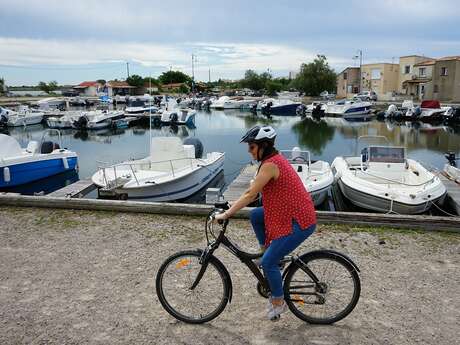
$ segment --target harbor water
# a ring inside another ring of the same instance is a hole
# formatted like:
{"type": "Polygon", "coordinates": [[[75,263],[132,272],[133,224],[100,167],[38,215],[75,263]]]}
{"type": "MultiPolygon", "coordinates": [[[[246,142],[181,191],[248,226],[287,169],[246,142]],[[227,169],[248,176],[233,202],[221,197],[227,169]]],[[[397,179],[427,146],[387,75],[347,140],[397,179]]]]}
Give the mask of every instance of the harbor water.
{"type": "MultiPolygon", "coordinates": [[[[211,186],[224,188],[236,177],[242,168],[250,162],[247,146],[239,143],[241,136],[254,125],[268,124],[274,127],[278,133],[276,144],[278,149],[291,149],[296,146],[304,150],[310,151],[312,160],[324,160],[331,163],[335,157],[342,155],[354,155],[357,149],[357,140],[361,135],[386,136],[392,145],[407,147],[407,156],[419,161],[429,168],[441,169],[446,162],[444,153],[450,150],[460,155],[460,128],[415,122],[405,122],[401,123],[372,120],[363,122],[350,122],[338,117],[324,117],[319,119],[307,118],[302,119],[297,116],[274,116],[270,118],[236,110],[220,111],[200,111],[196,114],[195,129],[184,126],[164,126],[152,129],[151,134],[148,126],[136,126],[124,129],[108,129],[88,131],[84,132],[72,129],[61,130],[63,146],[77,152],[79,156],[79,174],[74,173],[57,176],[25,186],[11,190],[22,194],[49,193],[77,180],[90,177],[100,166],[148,156],[150,136],[177,136],[181,138],[194,137],[202,141],[205,151],[221,151],[226,153],[224,172],[213,181],[211,186]]],[[[16,138],[24,148],[30,140],[40,141],[46,127],[42,125],[4,129],[4,132],[16,138]]],[[[203,202],[205,196],[203,192],[189,200],[195,202],[203,202]]]]}

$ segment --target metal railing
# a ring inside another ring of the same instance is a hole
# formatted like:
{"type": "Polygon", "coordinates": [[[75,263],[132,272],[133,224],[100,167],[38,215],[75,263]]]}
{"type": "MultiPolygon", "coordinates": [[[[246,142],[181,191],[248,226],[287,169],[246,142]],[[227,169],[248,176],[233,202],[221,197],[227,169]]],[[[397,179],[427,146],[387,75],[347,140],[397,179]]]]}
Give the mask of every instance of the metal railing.
{"type": "MultiPolygon", "coordinates": [[[[197,163],[204,160],[196,158],[190,158],[186,157],[188,158],[183,158],[159,161],[135,161],[132,163],[126,162],[118,163],[108,166],[98,166],[98,170],[102,172],[102,176],[104,184],[108,188],[117,188],[118,177],[122,178],[124,177],[128,178],[128,176],[122,174],[128,170],[124,168],[121,173],[122,168],[128,167],[129,171],[135,179],[137,185],[139,186],[140,184],[138,176],[135,174],[140,170],[151,170],[156,165],[165,164],[169,164],[169,170],[163,172],[170,172],[174,178],[179,170],[184,168],[189,165],[182,164],[180,167],[174,167],[174,162],[185,161],[189,161],[191,170],[201,165],[197,163]],[[113,179],[109,180],[107,177],[107,171],[113,170],[113,179]],[[194,160],[197,164],[194,165],[194,160]]],[[[105,162],[99,162],[102,163],[107,163],[105,162]]]]}

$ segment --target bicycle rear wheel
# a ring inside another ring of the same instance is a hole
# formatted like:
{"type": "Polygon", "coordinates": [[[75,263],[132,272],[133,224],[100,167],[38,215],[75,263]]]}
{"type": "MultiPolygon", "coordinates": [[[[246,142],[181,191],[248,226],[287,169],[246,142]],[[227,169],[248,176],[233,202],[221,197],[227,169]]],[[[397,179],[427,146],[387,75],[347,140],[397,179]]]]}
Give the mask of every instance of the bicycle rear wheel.
{"type": "Polygon", "coordinates": [[[167,312],[177,319],[185,322],[194,324],[207,322],[218,316],[224,309],[230,298],[231,292],[231,282],[228,272],[221,262],[214,257],[210,257],[209,263],[205,272],[199,283],[194,290],[190,289],[196,278],[202,266],[199,261],[201,256],[201,251],[181,251],[167,258],[158,271],[156,279],[156,291],[160,302],[167,312]]]}
{"type": "Polygon", "coordinates": [[[300,259],[319,280],[319,284],[315,284],[313,280],[302,268],[302,264],[296,265],[292,265],[286,275],[284,282],[284,291],[286,301],[290,309],[296,316],[305,321],[314,324],[331,324],[340,320],[347,316],[354,308],[359,300],[361,288],[360,279],[355,267],[347,260],[342,257],[326,251],[317,251],[302,255],[300,259]]]}

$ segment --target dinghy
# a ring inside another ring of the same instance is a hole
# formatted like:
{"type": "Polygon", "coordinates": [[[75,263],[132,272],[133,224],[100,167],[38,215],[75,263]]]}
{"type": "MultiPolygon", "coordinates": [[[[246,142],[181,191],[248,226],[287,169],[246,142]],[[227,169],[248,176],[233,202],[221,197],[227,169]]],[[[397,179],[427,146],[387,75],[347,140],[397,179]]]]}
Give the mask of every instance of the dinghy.
{"type": "Polygon", "coordinates": [[[435,203],[442,204],[446,193],[446,188],[438,177],[428,170],[415,160],[406,158],[406,151],[404,147],[381,146],[368,146],[362,150],[360,156],[346,157],[342,156],[336,158],[331,165],[341,191],[347,199],[359,207],[378,212],[405,214],[419,214],[425,212],[435,203]]]}
{"type": "Polygon", "coordinates": [[[321,205],[326,199],[334,181],[333,174],[329,163],[322,161],[311,161],[309,151],[301,151],[299,147],[295,147],[291,150],[281,150],[280,152],[289,162],[301,179],[305,187],[310,194],[313,200],[315,206],[321,205]]]}
{"type": "Polygon", "coordinates": [[[28,106],[20,105],[17,112],[14,112],[8,115],[7,126],[12,127],[24,126],[31,125],[39,124],[43,121],[44,112],[29,108],[28,106]]]}
{"type": "Polygon", "coordinates": [[[164,124],[186,125],[190,125],[190,126],[195,124],[195,119],[196,111],[192,109],[188,108],[183,109],[181,108],[177,108],[170,111],[165,110],[161,115],[161,123],[164,124]]]}
{"type": "Polygon", "coordinates": [[[189,138],[183,144],[178,137],[155,137],[151,139],[150,156],[139,160],[135,160],[100,168],[92,177],[92,181],[100,188],[99,195],[113,196],[122,198],[147,199],[154,201],[172,201],[186,198],[198,191],[213,179],[223,168],[225,153],[215,152],[208,153],[202,158],[203,148],[201,142],[194,138],[189,138]]]}
{"type": "MultiPolygon", "coordinates": [[[[16,139],[8,135],[0,134],[0,189],[4,189],[21,185],[52,176],[61,173],[77,169],[77,154],[69,150],[62,148],[62,144],[58,144],[50,141],[45,141],[45,135],[50,131],[46,131],[43,135],[41,142],[31,141],[28,143],[27,148],[21,148],[16,139]]],[[[60,132],[59,134],[59,143],[60,141],[60,132]]]]}

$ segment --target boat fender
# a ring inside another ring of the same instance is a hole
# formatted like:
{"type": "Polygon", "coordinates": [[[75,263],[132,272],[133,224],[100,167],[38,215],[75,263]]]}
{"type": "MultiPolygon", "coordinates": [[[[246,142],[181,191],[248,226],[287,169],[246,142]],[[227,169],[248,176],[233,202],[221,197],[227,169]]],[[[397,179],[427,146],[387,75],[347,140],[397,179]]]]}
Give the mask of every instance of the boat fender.
{"type": "Polygon", "coordinates": [[[11,176],[9,167],[5,167],[3,170],[3,177],[5,182],[8,183],[11,181],[11,176]]]}
{"type": "Polygon", "coordinates": [[[64,170],[68,170],[69,169],[69,165],[66,157],[63,157],[62,159],[64,168],[66,169],[64,170]]]}
{"type": "Polygon", "coordinates": [[[202,158],[203,154],[203,150],[204,150],[202,142],[197,138],[186,138],[183,143],[185,145],[193,145],[195,148],[195,158],[202,158]]]}

